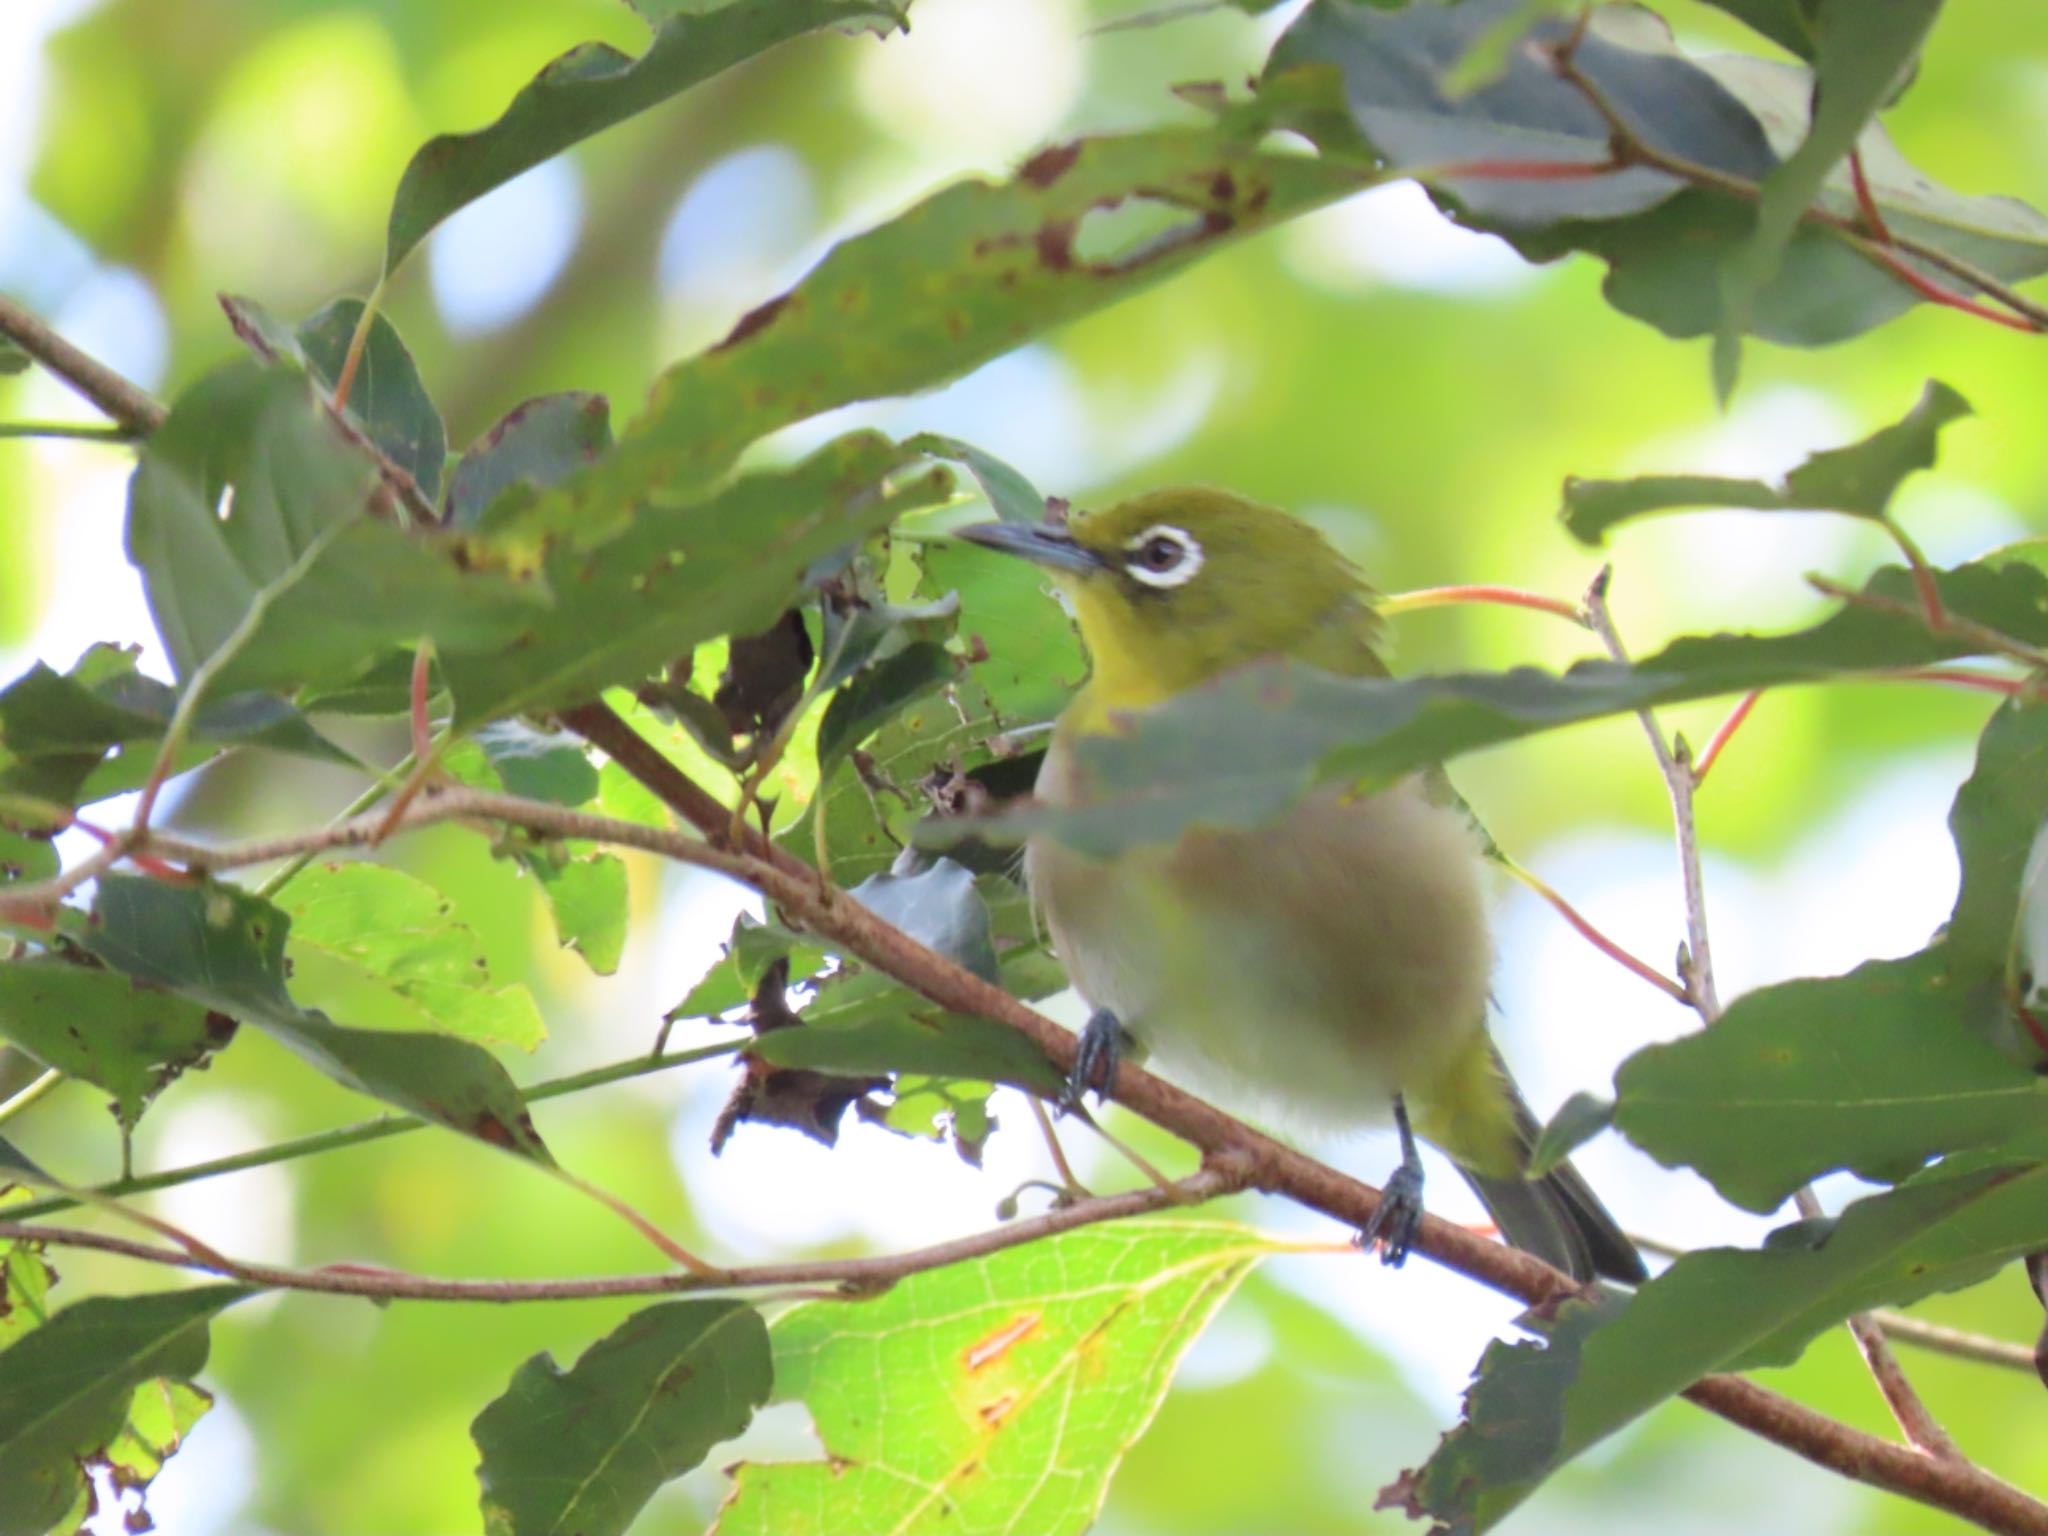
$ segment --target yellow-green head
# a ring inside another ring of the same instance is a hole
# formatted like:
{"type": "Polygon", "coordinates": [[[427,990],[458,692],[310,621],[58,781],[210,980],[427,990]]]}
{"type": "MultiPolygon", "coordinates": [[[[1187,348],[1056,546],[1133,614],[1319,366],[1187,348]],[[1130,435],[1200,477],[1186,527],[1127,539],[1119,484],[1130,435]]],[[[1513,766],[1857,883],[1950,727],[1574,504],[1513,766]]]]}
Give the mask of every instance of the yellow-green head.
{"type": "Polygon", "coordinates": [[[1073,510],[1061,524],[979,524],[959,531],[963,539],[1024,557],[1046,568],[1066,595],[1093,663],[1092,702],[1104,709],[1143,708],[1234,667],[1264,656],[1288,655],[1337,673],[1383,673],[1377,647],[1380,624],[1360,574],[1313,527],[1277,509],[1213,488],[1176,488],[1147,493],[1099,511],[1073,510]]]}

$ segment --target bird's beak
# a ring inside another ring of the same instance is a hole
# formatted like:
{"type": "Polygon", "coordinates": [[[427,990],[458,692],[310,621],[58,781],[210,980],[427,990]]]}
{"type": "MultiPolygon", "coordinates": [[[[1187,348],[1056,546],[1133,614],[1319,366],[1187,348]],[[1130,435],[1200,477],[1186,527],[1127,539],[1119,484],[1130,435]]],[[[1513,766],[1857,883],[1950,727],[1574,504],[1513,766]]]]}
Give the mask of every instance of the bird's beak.
{"type": "Polygon", "coordinates": [[[1050,525],[1013,522],[993,522],[971,525],[955,530],[955,536],[991,549],[1014,555],[1054,570],[1078,573],[1091,573],[1103,568],[1103,563],[1098,556],[1078,544],[1065,529],[1050,525]]]}

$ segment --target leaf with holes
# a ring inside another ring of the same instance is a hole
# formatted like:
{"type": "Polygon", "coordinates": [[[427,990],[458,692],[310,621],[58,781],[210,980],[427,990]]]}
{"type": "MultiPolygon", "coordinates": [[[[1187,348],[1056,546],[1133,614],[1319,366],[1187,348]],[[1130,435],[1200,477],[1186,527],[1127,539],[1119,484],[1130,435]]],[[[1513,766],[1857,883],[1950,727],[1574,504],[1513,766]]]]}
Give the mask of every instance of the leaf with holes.
{"type": "Polygon", "coordinates": [[[178,886],[138,877],[103,876],[83,942],[112,968],[259,1027],[331,1079],[425,1119],[552,1167],[553,1160],[534,1130],[518,1091],[500,1064],[479,1046],[440,1034],[347,1028],[297,1006],[286,992],[284,961],[291,923],[286,914],[262,899],[233,887],[205,884],[178,886]]]}
{"type": "Polygon", "coordinates": [[[772,1327],[777,1401],[802,1401],[811,1412],[828,1459],[805,1463],[742,1463],[714,1529],[718,1536],[834,1536],[850,1530],[888,1530],[904,1536],[1017,1532],[1056,1536],[1085,1531],[1099,1513],[1112,1471],[1157,1410],[1179,1358],[1273,1241],[1247,1228],[1214,1221],[1142,1220],[1076,1230],[968,1262],[908,1277],[873,1300],[801,1303],[772,1327]]]}
{"type": "Polygon", "coordinates": [[[528,399],[510,412],[464,453],[449,478],[444,515],[448,527],[476,527],[486,510],[508,489],[522,484],[542,488],[552,486],[576,470],[596,461],[612,444],[608,399],[600,394],[565,392],[528,399]]]}
{"type": "Polygon", "coordinates": [[[94,1298],[72,1304],[0,1352],[0,1484],[8,1493],[0,1503],[0,1536],[41,1536],[78,1505],[87,1486],[88,1468],[105,1460],[129,1422],[138,1387],[157,1378],[188,1383],[207,1363],[210,1320],[224,1308],[254,1293],[248,1287],[211,1285],[147,1295],[94,1298]]]}
{"type": "Polygon", "coordinates": [[[151,1100],[174,1078],[226,1044],[234,1033],[234,1022],[176,994],[138,986],[124,974],[39,956],[0,964],[0,1034],[41,1064],[95,1085],[113,1095],[113,1112],[124,1130],[132,1129],[151,1100]]]}
{"type": "Polygon", "coordinates": [[[494,986],[476,933],[452,916],[451,900],[410,873],[356,861],[307,868],[277,896],[277,906],[291,921],[285,959],[296,990],[362,1023],[388,1028],[430,1029],[480,1043],[510,1045],[529,1052],[540,1045],[546,1032],[534,1000],[524,984],[494,986]]]}
{"type": "Polygon", "coordinates": [[[582,494],[610,506],[656,483],[680,489],[716,480],[750,442],[778,428],[853,401],[914,392],[945,382],[1047,330],[1149,286],[1234,241],[1333,201],[1372,179],[1359,168],[1263,152],[1214,129],[1177,130],[1080,140],[1042,150],[1006,182],[968,181],[940,192],[892,221],[839,244],[795,288],[753,311],[717,346],[670,369],[655,388],[646,414],[623,435],[613,456],[578,479],[582,494]],[[1133,203],[1173,218],[1164,234],[1125,249],[1093,250],[1090,214],[1133,203]]]}
{"type": "Polygon", "coordinates": [[[857,0],[735,0],[707,13],[671,15],[660,25],[645,54],[631,59],[604,43],[585,43],[553,60],[522,89],[498,119],[480,131],[437,136],[417,151],[401,177],[388,225],[385,272],[391,274],[436,225],[467,204],[580,141],[628,119],[788,39],[831,26],[901,24],[901,6],[857,0]]]}
{"type": "MultiPolygon", "coordinates": [[[[1630,667],[1603,660],[1581,661],[1559,677],[1533,668],[1400,679],[1341,678],[1287,661],[1254,663],[1129,718],[1121,732],[1088,738],[1076,750],[1083,797],[1066,806],[1033,805],[994,815],[967,815],[934,821],[919,831],[920,843],[940,849],[974,837],[1013,843],[1044,832],[1095,858],[1174,839],[1185,826],[1255,827],[1274,819],[1315,781],[1345,778],[1378,785],[1466,752],[1615,713],[1772,686],[1910,668],[1980,651],[1974,640],[1926,630],[1909,572],[1891,566],[1878,572],[1858,599],[1811,629],[1774,636],[1724,634],[1682,638],[1630,667]]],[[[2048,643],[2048,581],[2032,566],[2011,564],[1995,569],[1972,565],[1934,574],[1941,599],[1951,612],[2034,645],[2048,643]]]]}
{"type": "Polygon", "coordinates": [[[952,860],[940,858],[919,869],[873,875],[847,893],[888,924],[941,955],[992,982],[998,978],[988,908],[976,888],[973,873],[952,860]]]}
{"type": "Polygon", "coordinates": [[[1908,415],[1854,444],[1813,454],[1776,485],[1757,480],[1687,475],[1647,475],[1624,480],[1567,479],[1560,516],[1568,531],[1583,542],[1597,545],[1617,523],[1653,513],[1695,507],[1723,507],[1771,511],[1831,511],[1885,522],[1899,485],[1912,473],[1934,466],[1941,429],[1971,413],[1967,400],[1948,386],[1931,380],[1908,415]]]}
{"type": "Polygon", "coordinates": [[[479,1451],[484,1523],[489,1536],[622,1536],[661,1485],[698,1465],[714,1446],[741,1433],[770,1394],[771,1372],[768,1329],[753,1306],[727,1300],[682,1300],[645,1307],[587,1350],[566,1374],[544,1353],[519,1366],[506,1393],[483,1410],[470,1429],[479,1451]]]}
{"type": "Polygon", "coordinates": [[[526,582],[479,567],[464,554],[462,540],[434,530],[403,530],[370,509],[376,474],[367,457],[346,441],[299,375],[246,361],[216,371],[184,394],[144,449],[130,488],[126,548],[143,575],[152,614],[182,682],[209,665],[213,691],[352,682],[393,646],[431,637],[441,651],[494,648],[510,643],[543,599],[526,582]]]}

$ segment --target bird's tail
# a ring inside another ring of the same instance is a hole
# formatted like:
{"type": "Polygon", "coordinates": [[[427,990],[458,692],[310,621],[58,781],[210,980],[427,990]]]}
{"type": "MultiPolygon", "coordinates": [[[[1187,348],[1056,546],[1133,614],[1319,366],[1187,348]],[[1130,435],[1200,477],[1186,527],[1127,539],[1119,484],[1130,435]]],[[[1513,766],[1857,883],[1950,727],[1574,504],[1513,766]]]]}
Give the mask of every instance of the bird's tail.
{"type": "MultiPolygon", "coordinates": [[[[1648,1278],[1641,1257],[1578,1171],[1567,1161],[1536,1180],[1486,1174],[1459,1167],[1508,1243],[1540,1258],[1583,1282],[1600,1276],[1635,1285],[1648,1278]]],[[[1539,1128],[1530,1109],[1502,1072],[1515,1117],[1515,1135],[1522,1162],[1533,1152],[1539,1128]]]]}

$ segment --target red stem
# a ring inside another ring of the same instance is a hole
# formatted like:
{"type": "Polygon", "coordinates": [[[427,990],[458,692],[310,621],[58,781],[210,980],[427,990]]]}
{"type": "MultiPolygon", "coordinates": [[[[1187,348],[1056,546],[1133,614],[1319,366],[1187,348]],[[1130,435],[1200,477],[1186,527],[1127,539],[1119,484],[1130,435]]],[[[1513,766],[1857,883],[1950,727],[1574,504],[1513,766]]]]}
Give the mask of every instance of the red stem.
{"type": "Polygon", "coordinates": [[[1871,235],[1882,244],[1889,245],[1893,238],[1879,209],[1866,175],[1859,149],[1851,148],[1848,157],[1851,178],[1859,210],[1871,235]]]}
{"type": "Polygon", "coordinates": [[[1765,691],[1758,689],[1747,693],[1709,739],[1692,770],[1695,787],[1702,782],[1729,740],[1741,726],[1765,691]]]}

